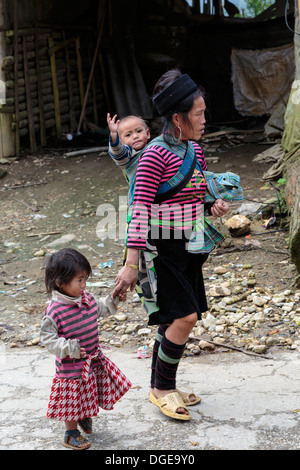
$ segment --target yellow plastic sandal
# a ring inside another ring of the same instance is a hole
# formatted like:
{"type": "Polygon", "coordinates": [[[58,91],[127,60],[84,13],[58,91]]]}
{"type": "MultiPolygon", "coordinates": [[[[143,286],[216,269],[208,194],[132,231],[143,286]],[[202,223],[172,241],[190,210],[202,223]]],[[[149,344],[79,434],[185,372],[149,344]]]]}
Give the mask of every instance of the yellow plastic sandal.
{"type": "Polygon", "coordinates": [[[156,398],[154,394],[150,391],[149,398],[150,402],[159,407],[160,411],[167,416],[180,420],[190,420],[191,416],[183,401],[178,393],[179,392],[172,392],[161,398],[156,398]],[[186,410],[187,414],[177,413],[178,408],[182,408],[186,410]]]}
{"type": "Polygon", "coordinates": [[[188,393],[180,391],[181,390],[176,390],[177,392],[180,396],[185,406],[193,406],[200,403],[202,399],[200,398],[202,397],[198,396],[191,392],[192,393],[188,393]],[[194,400],[190,400],[191,396],[193,396],[194,400]]]}

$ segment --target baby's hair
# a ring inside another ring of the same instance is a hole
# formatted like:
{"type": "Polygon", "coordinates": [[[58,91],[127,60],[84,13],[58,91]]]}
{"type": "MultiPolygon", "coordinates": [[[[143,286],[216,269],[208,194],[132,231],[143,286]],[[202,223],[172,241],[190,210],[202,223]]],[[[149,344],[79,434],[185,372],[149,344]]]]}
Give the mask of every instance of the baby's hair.
{"type": "Polygon", "coordinates": [[[148,125],[146,121],[141,117],[137,115],[129,115],[122,117],[120,120],[120,121],[119,125],[125,122],[126,120],[134,118],[137,119],[139,119],[144,127],[145,127],[147,130],[149,126],[148,125]]]}
{"type": "Polygon", "coordinates": [[[47,293],[50,294],[54,290],[59,290],[57,283],[60,285],[63,283],[69,283],[74,278],[76,274],[82,271],[86,271],[88,277],[92,274],[92,269],[89,262],[84,255],[73,249],[65,248],[67,249],[62,249],[52,254],[47,261],[45,272],[45,284],[47,293]]]}

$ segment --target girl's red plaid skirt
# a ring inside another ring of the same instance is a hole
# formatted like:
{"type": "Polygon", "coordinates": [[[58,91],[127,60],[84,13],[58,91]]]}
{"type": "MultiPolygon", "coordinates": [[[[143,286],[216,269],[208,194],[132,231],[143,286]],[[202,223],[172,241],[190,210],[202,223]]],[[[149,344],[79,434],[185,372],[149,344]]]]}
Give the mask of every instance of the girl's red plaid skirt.
{"type": "Polygon", "coordinates": [[[108,358],[102,355],[101,360],[101,365],[90,369],[90,372],[86,378],[74,379],[61,379],[54,377],[51,390],[47,413],[47,418],[62,421],[76,421],[88,417],[92,417],[97,415],[100,407],[106,410],[113,410],[114,404],[131,388],[131,383],[115,364],[108,358]]]}

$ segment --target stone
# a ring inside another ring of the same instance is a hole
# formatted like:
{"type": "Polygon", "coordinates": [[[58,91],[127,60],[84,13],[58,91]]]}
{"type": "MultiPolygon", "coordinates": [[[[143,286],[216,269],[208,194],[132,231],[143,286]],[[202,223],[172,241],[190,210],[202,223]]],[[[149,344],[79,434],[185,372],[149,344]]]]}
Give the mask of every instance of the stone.
{"type": "Polygon", "coordinates": [[[227,273],[228,269],[223,266],[219,266],[214,268],[214,273],[217,274],[223,274],[227,273]]]}
{"type": "Polygon", "coordinates": [[[61,237],[53,241],[46,246],[50,247],[63,246],[68,244],[68,243],[72,241],[76,238],[75,235],[71,234],[66,234],[61,237]]]}
{"type": "Polygon", "coordinates": [[[215,348],[215,346],[213,344],[209,343],[208,342],[204,340],[200,340],[198,344],[198,345],[201,350],[214,350],[215,348]]]}
{"type": "Polygon", "coordinates": [[[207,316],[202,318],[202,322],[205,329],[210,329],[208,328],[216,324],[216,318],[212,315],[209,313],[208,312],[207,316]]]}
{"type": "Polygon", "coordinates": [[[122,313],[114,315],[114,318],[117,320],[123,322],[121,321],[126,321],[128,317],[128,315],[124,313],[122,313]]]}
{"type": "Polygon", "coordinates": [[[253,352],[257,354],[262,354],[266,352],[267,348],[267,346],[265,345],[254,345],[252,349],[253,352]]]}
{"type": "Polygon", "coordinates": [[[210,296],[217,297],[226,296],[230,296],[231,292],[228,288],[222,286],[218,286],[216,285],[211,288],[208,293],[210,296]]]}
{"type": "Polygon", "coordinates": [[[225,224],[229,229],[230,233],[234,236],[241,236],[249,233],[250,232],[251,222],[246,216],[240,215],[235,215],[228,219],[225,223],[225,224]]]}
{"type": "Polygon", "coordinates": [[[127,326],[125,330],[125,334],[131,334],[135,332],[139,329],[140,325],[139,323],[132,323],[127,326]]]}
{"type": "Polygon", "coordinates": [[[257,295],[253,295],[253,296],[252,300],[255,305],[260,307],[264,306],[267,302],[267,299],[263,297],[257,295]]]}
{"type": "Polygon", "coordinates": [[[141,336],[142,335],[149,335],[151,333],[151,329],[149,328],[142,328],[138,330],[137,333],[137,334],[141,336]]]}

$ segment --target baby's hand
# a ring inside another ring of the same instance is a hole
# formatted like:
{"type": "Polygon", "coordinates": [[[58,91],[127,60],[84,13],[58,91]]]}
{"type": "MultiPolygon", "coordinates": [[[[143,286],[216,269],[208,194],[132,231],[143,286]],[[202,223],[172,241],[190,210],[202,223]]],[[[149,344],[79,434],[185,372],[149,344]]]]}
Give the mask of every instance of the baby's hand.
{"type": "Polygon", "coordinates": [[[118,131],[119,124],[120,120],[117,120],[117,113],[112,119],[109,113],[107,113],[107,121],[110,132],[111,133],[116,134],[118,131]]]}

